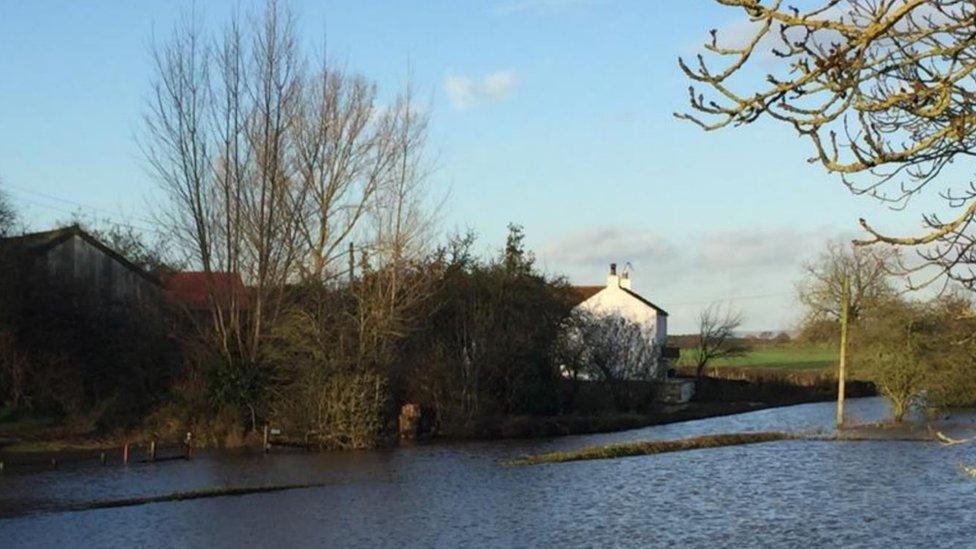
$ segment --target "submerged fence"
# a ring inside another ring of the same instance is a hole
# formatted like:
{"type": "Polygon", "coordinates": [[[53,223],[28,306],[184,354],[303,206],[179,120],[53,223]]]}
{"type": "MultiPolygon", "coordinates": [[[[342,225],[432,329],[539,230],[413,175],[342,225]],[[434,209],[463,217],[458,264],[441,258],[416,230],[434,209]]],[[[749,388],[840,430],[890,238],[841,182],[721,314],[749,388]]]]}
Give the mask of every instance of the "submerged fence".
{"type": "Polygon", "coordinates": [[[161,442],[156,440],[140,443],[127,443],[119,447],[100,449],[63,451],[0,455],[0,474],[14,472],[19,473],[47,471],[65,468],[79,468],[89,466],[128,465],[191,459],[193,455],[192,435],[188,434],[185,440],[178,442],[161,442]]]}

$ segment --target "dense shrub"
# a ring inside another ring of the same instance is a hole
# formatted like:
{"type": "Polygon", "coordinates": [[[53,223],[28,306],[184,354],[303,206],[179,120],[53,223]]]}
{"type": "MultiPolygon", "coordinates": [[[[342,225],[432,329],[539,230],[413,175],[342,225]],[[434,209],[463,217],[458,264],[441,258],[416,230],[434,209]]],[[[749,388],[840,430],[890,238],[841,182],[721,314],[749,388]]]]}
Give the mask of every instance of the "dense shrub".
{"type": "Polygon", "coordinates": [[[896,421],[901,421],[907,412],[914,407],[939,408],[976,403],[976,343],[971,339],[976,327],[971,303],[963,297],[949,295],[927,302],[911,302],[899,299],[892,299],[877,307],[865,320],[855,339],[855,366],[874,382],[880,392],[890,401],[896,421]]]}
{"type": "Polygon", "coordinates": [[[35,281],[26,291],[22,306],[15,312],[4,337],[3,370],[12,383],[5,386],[6,397],[34,410],[68,415],[85,413],[99,407],[105,424],[133,423],[162,398],[179,365],[179,351],[169,337],[165,315],[159,303],[148,300],[119,303],[104,303],[85,289],[62,283],[39,284],[35,281]]]}
{"type": "Polygon", "coordinates": [[[558,364],[554,356],[554,344],[574,303],[569,287],[563,279],[547,277],[535,268],[533,255],[524,249],[521,228],[512,226],[504,253],[495,259],[480,261],[470,253],[474,241],[470,236],[456,239],[447,252],[444,273],[432,300],[436,305],[422,328],[403,345],[405,360],[409,361],[410,374],[406,393],[410,399],[427,408],[436,409],[441,424],[462,425],[493,414],[542,414],[558,412],[560,404],[558,364]]]}

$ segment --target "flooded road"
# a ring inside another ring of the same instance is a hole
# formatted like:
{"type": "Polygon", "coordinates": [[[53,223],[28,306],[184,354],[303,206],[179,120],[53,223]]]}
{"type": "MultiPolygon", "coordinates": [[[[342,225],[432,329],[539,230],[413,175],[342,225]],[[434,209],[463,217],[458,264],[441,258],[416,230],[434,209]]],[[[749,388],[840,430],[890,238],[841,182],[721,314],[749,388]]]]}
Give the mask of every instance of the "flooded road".
{"type": "MultiPolygon", "coordinates": [[[[376,452],[270,455],[206,453],[191,461],[123,467],[85,468],[0,477],[0,547],[47,546],[165,547],[318,546],[501,546],[693,546],[697,547],[818,546],[976,546],[976,481],[963,477],[956,463],[976,461],[976,446],[909,442],[836,442],[786,441],[618,459],[520,467],[507,467],[500,462],[517,456],[620,441],[675,438],[712,433],[770,430],[830,431],[834,404],[816,403],[608,434],[531,440],[423,445],[376,452]],[[280,492],[151,504],[77,512],[53,512],[44,510],[91,501],[156,495],[226,486],[260,486],[324,481],[325,486],[280,492]]],[[[851,417],[864,421],[879,419],[886,413],[882,400],[873,398],[848,401],[851,417]]]]}

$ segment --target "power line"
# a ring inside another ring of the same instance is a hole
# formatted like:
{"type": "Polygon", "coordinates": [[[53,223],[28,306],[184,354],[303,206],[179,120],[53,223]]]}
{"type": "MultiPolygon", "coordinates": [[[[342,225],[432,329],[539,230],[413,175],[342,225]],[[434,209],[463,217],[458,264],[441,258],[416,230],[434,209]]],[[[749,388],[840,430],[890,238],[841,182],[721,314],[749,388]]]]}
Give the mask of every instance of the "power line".
{"type": "MultiPolygon", "coordinates": [[[[26,188],[14,185],[5,184],[4,186],[19,192],[31,194],[36,196],[90,210],[94,212],[99,212],[104,215],[115,216],[116,212],[65,198],[26,188]]],[[[133,219],[153,225],[155,222],[149,218],[134,216],[133,219]]],[[[147,228],[145,230],[156,230],[147,228]]]]}
{"type": "Polygon", "coordinates": [[[793,295],[793,292],[776,292],[775,293],[771,293],[726,297],[707,300],[701,300],[675,303],[671,303],[667,306],[673,307],[676,306],[708,304],[718,302],[727,302],[753,300],[793,295]]]}
{"type": "MultiPolygon", "coordinates": [[[[104,216],[103,214],[101,219],[95,219],[99,222],[103,222],[114,226],[126,228],[139,231],[150,232],[164,237],[166,233],[155,228],[136,225],[130,223],[122,222],[104,216]]],[[[14,197],[21,202],[48,209],[72,216],[79,214],[77,210],[73,211],[20,196],[14,197]]],[[[85,206],[66,200],[61,200],[61,202],[65,202],[84,208],[85,206]]]]}

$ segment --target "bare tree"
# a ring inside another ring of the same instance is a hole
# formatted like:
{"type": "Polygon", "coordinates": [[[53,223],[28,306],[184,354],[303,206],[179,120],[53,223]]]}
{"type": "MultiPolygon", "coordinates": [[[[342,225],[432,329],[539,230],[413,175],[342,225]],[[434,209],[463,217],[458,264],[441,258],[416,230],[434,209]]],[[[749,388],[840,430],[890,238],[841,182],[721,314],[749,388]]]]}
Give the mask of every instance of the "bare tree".
{"type": "MultiPolygon", "coordinates": [[[[295,115],[301,64],[294,36],[294,16],[271,1],[263,13],[250,19],[246,31],[236,18],[228,25],[221,42],[214,44],[195,21],[187,18],[176,27],[168,43],[153,52],[156,72],[145,120],[142,147],[149,165],[169,203],[161,213],[162,220],[200,268],[209,275],[216,272],[240,273],[250,290],[219,283],[215,277],[209,287],[212,308],[209,326],[200,326],[200,334],[213,342],[232,374],[230,380],[253,380],[260,361],[261,346],[280,309],[283,289],[297,255],[294,192],[288,134],[295,115]]],[[[256,392],[253,387],[229,390],[249,409],[254,427],[256,392]]]]}
{"type": "MultiPolygon", "coordinates": [[[[347,270],[343,249],[355,240],[360,251],[371,255],[361,263],[386,268],[388,250],[395,250],[392,263],[415,261],[423,240],[416,229],[424,225],[419,194],[425,176],[420,170],[426,131],[426,118],[409,108],[409,90],[390,108],[378,107],[375,86],[366,79],[329,68],[324,59],[312,66],[301,53],[295,34],[296,19],[289,11],[271,0],[263,12],[243,20],[233,17],[218,40],[211,39],[192,18],[179,23],[168,42],[154,51],[156,73],[145,119],[145,131],[140,145],[166,199],[159,217],[204,273],[240,273],[248,288],[211,287],[211,318],[198,330],[218,348],[222,358],[236,370],[260,368],[262,349],[286,306],[288,287],[297,282],[325,285],[347,270]],[[373,231],[365,221],[374,212],[385,214],[395,208],[394,230],[373,231]]],[[[395,301],[412,293],[393,284],[395,301]]]]}
{"type": "Polygon", "coordinates": [[[847,360],[851,324],[856,325],[866,310],[879,305],[895,293],[890,282],[889,267],[895,255],[891,248],[874,247],[870,248],[845,246],[837,242],[831,242],[817,260],[806,265],[806,277],[797,287],[799,300],[807,309],[807,317],[804,323],[804,332],[813,327],[822,327],[825,321],[832,328],[836,321],[838,329],[835,333],[839,335],[837,408],[836,421],[838,428],[843,427],[846,392],[847,360]]]}
{"type": "Polygon", "coordinates": [[[654,333],[646,326],[627,319],[618,314],[591,315],[577,312],[581,317],[577,323],[577,329],[582,345],[582,354],[585,358],[586,371],[590,377],[609,381],[620,380],[646,380],[658,378],[662,373],[659,360],[660,350],[654,339],[654,333]]]}
{"type": "Polygon", "coordinates": [[[719,304],[715,303],[705,308],[700,314],[698,339],[695,351],[696,375],[700,381],[704,376],[705,370],[710,362],[717,359],[730,358],[743,355],[747,349],[735,340],[735,332],[743,322],[742,314],[728,306],[723,307],[719,304]]]}
{"type": "Polygon", "coordinates": [[[364,234],[367,244],[362,257],[363,279],[356,292],[359,303],[360,346],[362,355],[370,353],[381,363],[388,362],[392,344],[405,336],[419,324],[420,306],[433,294],[435,279],[424,265],[439,259],[431,256],[435,212],[428,208],[427,160],[424,155],[428,117],[414,105],[412,90],[408,86],[389,109],[387,116],[392,163],[369,206],[368,223],[364,234]]]}
{"type": "Polygon", "coordinates": [[[889,266],[894,255],[890,248],[877,248],[850,247],[838,242],[830,242],[815,260],[804,264],[805,278],[796,286],[799,302],[806,307],[809,318],[816,320],[824,319],[839,320],[842,314],[844,280],[846,276],[850,285],[848,308],[849,320],[856,323],[864,309],[895,294],[890,281],[889,266]]]}
{"type": "Polygon", "coordinates": [[[646,326],[625,318],[618,314],[594,314],[577,311],[569,319],[567,328],[561,337],[559,355],[564,362],[563,366],[572,376],[607,382],[619,408],[627,408],[622,383],[629,380],[650,380],[659,378],[663,373],[660,357],[660,346],[655,343],[653,331],[646,326]]]}
{"type": "MultiPolygon", "coordinates": [[[[802,10],[777,0],[715,0],[749,18],[749,35],[743,40],[721,40],[715,29],[694,65],[680,59],[680,67],[694,84],[690,89],[691,107],[697,113],[676,115],[709,130],[748,124],[764,118],[787,124],[812,145],[815,161],[838,175],[854,194],[866,194],[899,208],[935,181],[951,162],[968,158],[976,143],[976,36],[973,32],[974,8],[972,2],[959,0],[818,0],[802,10]]],[[[976,187],[971,183],[940,191],[951,213],[948,221],[935,213],[924,216],[925,233],[903,238],[882,234],[862,219],[860,223],[869,236],[858,244],[884,243],[915,247],[923,263],[904,268],[907,273],[916,274],[926,266],[937,266],[936,272],[925,271],[922,280],[908,282],[915,288],[947,274],[976,290],[976,237],[969,228],[976,213],[976,187]]]]}
{"type": "Polygon", "coordinates": [[[151,172],[174,207],[164,212],[166,225],[194,256],[204,270],[212,270],[211,224],[214,214],[211,195],[211,145],[208,141],[208,113],[211,106],[210,51],[200,28],[191,19],[183,19],[174,29],[167,45],[153,51],[155,75],[144,119],[145,130],[140,143],[151,172]]]}
{"type": "Polygon", "coordinates": [[[0,187],[0,237],[7,236],[15,230],[18,218],[17,213],[6,192],[0,187]]]}
{"type": "Polygon", "coordinates": [[[392,132],[396,117],[389,112],[383,112],[376,106],[376,86],[361,77],[350,77],[324,67],[320,74],[307,80],[302,89],[302,99],[294,128],[295,162],[301,190],[304,195],[299,202],[304,206],[299,219],[299,229],[308,253],[302,267],[304,277],[311,280],[325,281],[333,274],[329,270],[330,265],[345,253],[342,247],[367,211],[368,206],[381,186],[387,183],[396,162],[392,132]]]}

